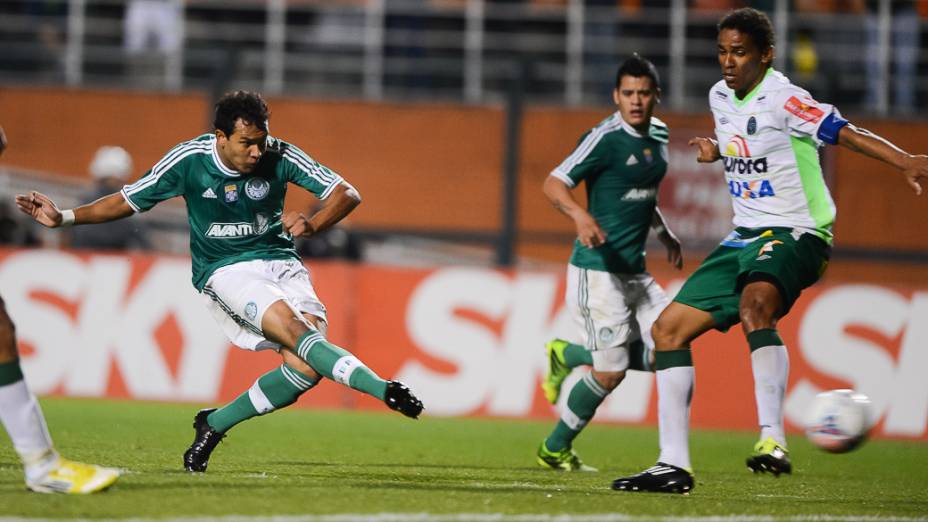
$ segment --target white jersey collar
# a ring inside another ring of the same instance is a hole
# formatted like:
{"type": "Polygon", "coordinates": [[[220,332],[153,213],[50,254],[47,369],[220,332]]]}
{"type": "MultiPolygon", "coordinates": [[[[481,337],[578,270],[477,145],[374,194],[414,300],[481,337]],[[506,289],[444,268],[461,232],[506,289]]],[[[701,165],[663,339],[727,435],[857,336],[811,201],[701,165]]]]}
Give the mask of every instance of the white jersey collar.
{"type": "Polygon", "coordinates": [[[615,116],[619,121],[624,131],[630,135],[637,138],[642,138],[647,137],[647,135],[643,135],[637,130],[628,123],[621,117],[621,113],[617,111],[615,114],[615,116]]]}
{"type": "Polygon", "coordinates": [[[239,177],[242,175],[234,170],[230,169],[224,165],[218,153],[218,140],[213,136],[212,158],[216,167],[225,175],[231,177],[239,177]]]}

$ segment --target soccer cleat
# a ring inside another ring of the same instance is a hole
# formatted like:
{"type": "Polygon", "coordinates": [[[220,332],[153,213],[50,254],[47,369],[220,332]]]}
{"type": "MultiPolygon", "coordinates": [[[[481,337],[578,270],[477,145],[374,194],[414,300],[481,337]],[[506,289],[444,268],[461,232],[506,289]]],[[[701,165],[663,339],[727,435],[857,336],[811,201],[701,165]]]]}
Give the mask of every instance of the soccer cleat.
{"type": "Polygon", "coordinates": [[[26,484],[27,488],[33,491],[43,493],[86,494],[102,491],[114,484],[120,475],[119,470],[59,458],[56,466],[43,476],[35,480],[27,480],[26,484]]]}
{"type": "Polygon", "coordinates": [[[196,415],[193,422],[193,427],[195,430],[195,436],[193,442],[184,454],[183,458],[185,470],[192,472],[205,472],[207,468],[209,459],[212,452],[225,435],[212,429],[208,423],[207,418],[216,408],[200,410],[196,415]]]}
{"type": "Polygon", "coordinates": [[[543,440],[537,452],[537,463],[542,467],[549,469],[563,471],[595,472],[599,469],[584,464],[575,451],[571,448],[565,448],[559,451],[553,452],[547,449],[543,440]]]}
{"type": "Polygon", "coordinates": [[[546,399],[552,404],[556,404],[560,394],[562,383],[571,372],[571,368],[566,365],[564,352],[569,344],[568,342],[560,339],[555,339],[546,343],[545,347],[548,357],[548,369],[541,386],[546,399]]]}
{"type": "Polygon", "coordinates": [[[685,469],[659,462],[657,464],[636,475],[617,479],[612,484],[612,489],[619,491],[673,493],[688,494],[694,487],[693,474],[685,469]]]}
{"type": "Polygon", "coordinates": [[[410,390],[407,386],[398,381],[388,381],[387,384],[384,401],[389,408],[399,412],[408,417],[415,419],[418,417],[424,408],[423,404],[410,390]]]}
{"type": "Polygon", "coordinates": [[[746,463],[748,468],[755,473],[762,473],[767,472],[771,473],[775,476],[779,476],[781,473],[790,474],[792,469],[788,451],[785,447],[780,444],[771,437],[768,437],[755,445],[753,454],[746,459],[746,463]]]}

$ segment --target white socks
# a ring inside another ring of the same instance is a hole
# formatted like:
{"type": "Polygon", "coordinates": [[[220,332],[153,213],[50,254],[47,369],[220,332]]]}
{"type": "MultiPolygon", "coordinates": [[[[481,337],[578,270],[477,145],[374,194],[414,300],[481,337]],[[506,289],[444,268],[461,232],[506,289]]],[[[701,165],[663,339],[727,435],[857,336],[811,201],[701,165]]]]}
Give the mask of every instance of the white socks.
{"type": "Polygon", "coordinates": [[[785,346],[765,346],[754,350],[751,354],[752,365],[755,387],[755,394],[759,423],[761,427],[760,441],[770,437],[786,448],[786,438],[784,430],[783,405],[789,370],[789,359],[788,352],[785,346]]]}
{"type": "Polygon", "coordinates": [[[58,456],[53,447],[40,406],[36,398],[29,390],[24,379],[0,387],[0,419],[24,465],[27,480],[34,479],[43,476],[57,464],[58,456]]]}
{"type": "Polygon", "coordinates": [[[656,371],[656,377],[658,392],[658,402],[660,441],[660,462],[689,470],[692,466],[690,460],[688,441],[690,404],[694,385],[695,373],[693,366],[679,366],[656,371]]]}

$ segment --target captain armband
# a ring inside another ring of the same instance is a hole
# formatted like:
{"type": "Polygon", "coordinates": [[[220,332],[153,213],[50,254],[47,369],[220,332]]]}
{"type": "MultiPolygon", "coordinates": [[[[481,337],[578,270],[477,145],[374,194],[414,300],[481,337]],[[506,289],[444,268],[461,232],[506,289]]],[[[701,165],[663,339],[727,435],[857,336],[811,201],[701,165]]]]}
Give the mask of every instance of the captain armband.
{"type": "Polygon", "coordinates": [[[835,110],[824,119],[819,127],[817,135],[822,142],[833,145],[838,143],[839,131],[850,122],[842,117],[835,110]]]}

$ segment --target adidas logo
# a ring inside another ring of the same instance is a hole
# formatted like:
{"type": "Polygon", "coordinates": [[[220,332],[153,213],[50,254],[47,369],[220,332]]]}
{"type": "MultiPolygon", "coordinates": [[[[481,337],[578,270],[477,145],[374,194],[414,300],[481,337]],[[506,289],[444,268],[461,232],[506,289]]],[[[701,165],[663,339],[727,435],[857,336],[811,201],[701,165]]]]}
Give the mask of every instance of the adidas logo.
{"type": "Polygon", "coordinates": [[[211,187],[209,188],[208,188],[203,192],[202,197],[206,199],[217,199],[217,196],[211,187]]]}
{"type": "Polygon", "coordinates": [[[639,163],[635,156],[631,154],[625,164],[626,166],[630,166],[635,165],[639,163]]]}

